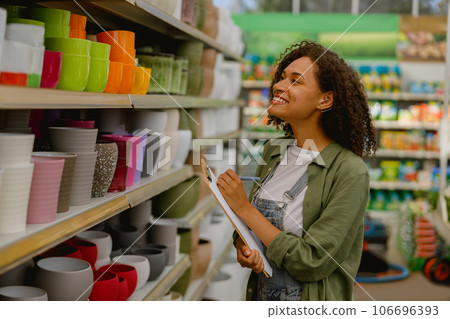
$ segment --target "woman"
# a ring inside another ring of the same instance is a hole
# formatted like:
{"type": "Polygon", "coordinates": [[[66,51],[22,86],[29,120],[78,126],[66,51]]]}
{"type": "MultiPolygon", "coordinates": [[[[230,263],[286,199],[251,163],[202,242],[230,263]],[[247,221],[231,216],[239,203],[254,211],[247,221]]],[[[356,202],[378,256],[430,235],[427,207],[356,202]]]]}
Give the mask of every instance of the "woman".
{"type": "Polygon", "coordinates": [[[231,169],[218,176],[218,187],[227,202],[264,244],[264,252],[273,269],[272,277],[266,278],[261,256],[254,250],[250,250],[235,233],[235,241],[238,263],[253,270],[248,283],[247,300],[352,300],[354,279],[360,263],[363,239],[363,217],[369,196],[369,177],[361,155],[373,153],[376,149],[376,135],[372,123],[364,89],[356,72],[335,53],[314,42],[304,41],[288,48],[282,56],[273,80],[270,92],[272,102],[268,110],[271,123],[285,131],[285,138],[266,142],[262,157],[264,163],[259,165],[256,173],[261,182],[256,184],[247,199],[241,180],[231,169]]]}

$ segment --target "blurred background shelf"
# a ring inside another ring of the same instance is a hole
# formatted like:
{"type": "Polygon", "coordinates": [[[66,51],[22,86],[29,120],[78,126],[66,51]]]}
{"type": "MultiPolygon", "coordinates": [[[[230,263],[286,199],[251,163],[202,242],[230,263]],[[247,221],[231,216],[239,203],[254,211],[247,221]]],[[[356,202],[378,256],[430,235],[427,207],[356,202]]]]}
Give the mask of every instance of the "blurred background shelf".
{"type": "Polygon", "coordinates": [[[164,270],[157,279],[148,282],[140,289],[135,291],[126,301],[155,301],[159,299],[164,296],[190,266],[191,264],[189,256],[184,254],[180,254],[174,265],[166,266],[164,270]]]}
{"type": "Polygon", "coordinates": [[[370,188],[373,189],[397,190],[430,190],[433,184],[429,183],[407,182],[402,182],[380,181],[371,181],[370,184],[370,188]]]}
{"type": "Polygon", "coordinates": [[[414,129],[435,130],[439,130],[439,123],[431,122],[407,122],[389,121],[385,121],[375,120],[374,123],[375,128],[380,129],[401,129],[410,130],[414,129]]]}
{"type": "Polygon", "coordinates": [[[177,223],[178,228],[193,228],[199,225],[202,220],[216,209],[218,205],[216,200],[213,195],[208,195],[199,201],[195,207],[183,218],[176,218],[166,219],[177,223]]]}
{"type": "Polygon", "coordinates": [[[429,159],[438,159],[440,155],[440,151],[436,151],[414,150],[396,150],[382,149],[378,149],[376,152],[376,156],[379,157],[385,157],[406,158],[429,159]]]}

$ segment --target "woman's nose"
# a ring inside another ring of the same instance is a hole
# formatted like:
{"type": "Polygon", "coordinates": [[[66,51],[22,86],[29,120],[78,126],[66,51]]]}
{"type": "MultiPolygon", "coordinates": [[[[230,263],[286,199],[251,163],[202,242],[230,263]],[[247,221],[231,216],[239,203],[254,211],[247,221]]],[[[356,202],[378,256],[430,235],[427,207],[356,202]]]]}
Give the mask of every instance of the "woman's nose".
{"type": "Polygon", "coordinates": [[[283,79],[278,82],[274,84],[273,89],[274,93],[277,92],[282,92],[282,93],[286,92],[288,88],[287,83],[287,79],[283,79]]]}

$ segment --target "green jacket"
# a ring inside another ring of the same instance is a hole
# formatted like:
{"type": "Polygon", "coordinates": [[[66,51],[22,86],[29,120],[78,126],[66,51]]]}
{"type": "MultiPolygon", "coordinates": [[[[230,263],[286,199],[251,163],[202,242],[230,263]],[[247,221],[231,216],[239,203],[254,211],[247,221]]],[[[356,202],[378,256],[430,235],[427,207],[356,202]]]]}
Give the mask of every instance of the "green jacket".
{"type": "MultiPolygon", "coordinates": [[[[353,300],[353,289],[354,281],[361,259],[364,229],[363,224],[363,219],[369,195],[369,176],[363,160],[352,152],[333,141],[320,153],[322,161],[317,157],[308,167],[308,185],[303,204],[303,237],[300,238],[286,231],[280,232],[267,248],[266,257],[278,267],[286,269],[294,278],[303,283],[303,288],[301,300],[322,301],[329,300],[353,300]]],[[[290,137],[284,137],[286,144],[282,146],[266,144],[262,157],[267,165],[259,165],[255,175],[260,177],[262,182],[281,160],[281,150],[285,150],[290,137]]],[[[252,272],[248,282],[246,300],[256,300],[256,273],[252,272]]],[[[253,197],[258,187],[256,184],[250,194],[249,198],[253,197]]]]}

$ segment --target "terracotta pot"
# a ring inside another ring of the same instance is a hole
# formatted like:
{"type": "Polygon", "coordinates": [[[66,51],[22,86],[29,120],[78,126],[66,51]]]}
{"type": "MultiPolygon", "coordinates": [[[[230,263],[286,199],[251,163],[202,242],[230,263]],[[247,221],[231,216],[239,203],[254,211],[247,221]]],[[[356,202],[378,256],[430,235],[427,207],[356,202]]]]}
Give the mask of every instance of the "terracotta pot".
{"type": "Polygon", "coordinates": [[[70,202],[70,196],[74,171],[77,157],[76,153],[54,152],[33,152],[31,155],[41,157],[48,157],[58,159],[64,159],[64,165],[59,191],[58,200],[58,204],[57,213],[65,212],[69,210],[70,202]]]}
{"type": "Polygon", "coordinates": [[[116,142],[97,141],[95,148],[97,155],[93,179],[92,192],[91,196],[94,198],[99,198],[104,196],[109,188],[111,184],[115,171],[118,158],[118,148],[116,142]]]}
{"type": "Polygon", "coordinates": [[[200,93],[200,97],[209,97],[211,94],[214,84],[214,69],[208,68],[203,68],[203,83],[202,88],[200,93]]]}
{"type": "Polygon", "coordinates": [[[191,251],[191,265],[192,269],[191,274],[191,280],[195,280],[201,278],[206,272],[209,266],[211,259],[212,249],[212,245],[210,241],[203,239],[198,240],[198,245],[197,249],[191,251]]]}
{"type": "Polygon", "coordinates": [[[201,58],[200,66],[204,67],[205,68],[214,69],[215,67],[217,51],[215,49],[211,48],[205,48],[203,51],[202,60],[201,58]]]}

